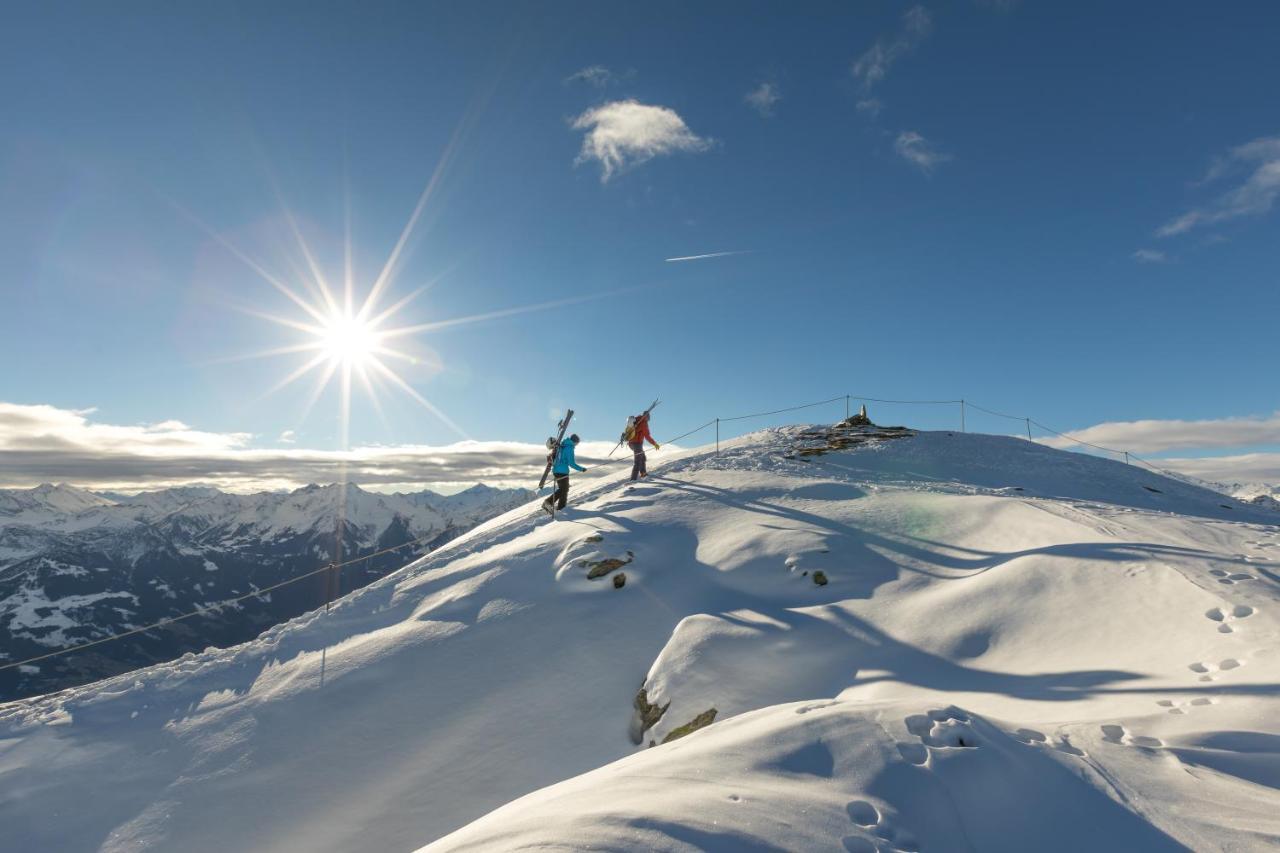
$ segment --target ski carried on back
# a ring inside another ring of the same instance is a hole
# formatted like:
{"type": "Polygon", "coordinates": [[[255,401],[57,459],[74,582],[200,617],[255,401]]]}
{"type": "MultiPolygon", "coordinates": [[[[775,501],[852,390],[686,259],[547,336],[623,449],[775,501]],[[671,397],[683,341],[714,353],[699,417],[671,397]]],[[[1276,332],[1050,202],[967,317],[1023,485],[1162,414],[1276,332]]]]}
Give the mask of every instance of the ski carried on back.
{"type": "Polygon", "coordinates": [[[548,451],[545,468],[538,486],[539,491],[545,486],[556,457],[560,449],[565,433],[574,414],[573,409],[568,409],[564,418],[559,421],[556,436],[548,438],[546,444],[548,451]]]}
{"type": "Polygon", "coordinates": [[[661,401],[656,398],[646,410],[640,416],[629,416],[618,443],[609,453],[609,457],[620,448],[622,444],[630,441],[632,437],[634,427],[637,421],[648,416],[651,412],[661,401]]]}

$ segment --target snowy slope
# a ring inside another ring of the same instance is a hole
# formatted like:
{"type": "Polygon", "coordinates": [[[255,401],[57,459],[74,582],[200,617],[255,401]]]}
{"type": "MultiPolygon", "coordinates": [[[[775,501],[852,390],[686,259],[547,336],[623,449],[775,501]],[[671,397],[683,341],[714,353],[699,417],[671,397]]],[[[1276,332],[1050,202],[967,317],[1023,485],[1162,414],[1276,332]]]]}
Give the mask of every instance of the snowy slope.
{"type": "Polygon", "coordinates": [[[431,849],[799,849],[898,850],[1263,849],[1280,839],[1280,529],[1273,514],[1137,468],[1002,437],[928,433],[817,455],[797,456],[798,428],[748,435],[717,455],[693,451],[656,466],[653,478],[627,491],[615,475],[582,492],[566,517],[551,523],[531,505],[496,519],[409,567],[240,647],[198,655],[58,695],[0,707],[0,823],[15,828],[0,844],[15,849],[312,850],[431,849]]]}

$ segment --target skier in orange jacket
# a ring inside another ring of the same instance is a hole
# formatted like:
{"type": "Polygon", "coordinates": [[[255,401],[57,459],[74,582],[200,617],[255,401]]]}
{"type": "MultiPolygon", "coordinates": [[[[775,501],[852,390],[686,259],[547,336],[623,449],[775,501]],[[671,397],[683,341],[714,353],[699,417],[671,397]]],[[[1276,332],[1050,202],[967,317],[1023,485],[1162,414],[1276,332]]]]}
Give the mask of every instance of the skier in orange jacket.
{"type": "Polygon", "coordinates": [[[644,444],[646,440],[656,449],[660,448],[659,443],[654,440],[649,430],[649,414],[645,413],[636,417],[627,442],[629,449],[633,452],[634,458],[631,480],[635,481],[642,477],[647,476],[646,457],[644,444]]]}

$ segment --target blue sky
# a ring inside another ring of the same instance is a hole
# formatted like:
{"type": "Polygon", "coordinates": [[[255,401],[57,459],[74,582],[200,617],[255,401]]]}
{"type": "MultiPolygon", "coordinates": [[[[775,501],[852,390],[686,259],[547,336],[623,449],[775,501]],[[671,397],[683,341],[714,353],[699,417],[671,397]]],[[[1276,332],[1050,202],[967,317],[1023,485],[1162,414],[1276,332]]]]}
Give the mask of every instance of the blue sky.
{"type": "MultiPolygon", "coordinates": [[[[23,458],[6,484],[42,479],[122,483],[75,466],[106,446],[144,455],[180,444],[186,453],[233,457],[269,449],[331,451],[342,446],[337,382],[306,408],[316,371],[268,395],[308,354],[228,361],[309,337],[249,312],[304,319],[301,310],[244,260],[304,294],[312,277],[289,223],[290,214],[326,277],[342,278],[345,199],[349,198],[356,292],[375,280],[433,174],[438,177],[381,299],[384,308],[432,281],[390,324],[416,325],[563,300],[582,302],[397,338],[415,360],[386,363],[456,424],[455,429],[385,382],[379,411],[356,390],[347,439],[352,447],[444,446],[460,439],[539,443],[564,405],[575,406],[584,437],[615,436],[626,413],[659,396],[658,439],[711,419],[849,393],[888,398],[965,398],[1160,457],[1242,456],[1239,479],[1280,479],[1275,363],[1280,142],[1274,4],[840,3],[807,3],[802,15],[768,3],[645,4],[33,4],[8,10],[0,41],[0,281],[7,307],[0,317],[1,398],[14,416],[0,453],[18,453],[33,430],[66,439],[23,458]],[[666,258],[740,252],[678,263],[666,258]]],[[[956,407],[872,408],[873,417],[925,427],[955,427],[956,407]]],[[[1018,427],[971,411],[969,428],[1005,432],[1018,427]]],[[[245,474],[195,467],[188,476],[225,482],[245,474]]],[[[424,466],[413,479],[449,480],[424,466]]],[[[138,483],[181,480],[174,471],[138,483]]]]}

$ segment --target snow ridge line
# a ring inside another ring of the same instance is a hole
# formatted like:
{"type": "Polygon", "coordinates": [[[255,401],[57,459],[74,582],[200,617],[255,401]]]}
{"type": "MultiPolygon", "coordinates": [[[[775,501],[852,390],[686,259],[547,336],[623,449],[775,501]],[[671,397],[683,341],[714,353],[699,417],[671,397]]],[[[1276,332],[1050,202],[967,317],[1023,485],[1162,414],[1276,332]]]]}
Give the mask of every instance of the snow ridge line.
{"type": "MultiPolygon", "coordinates": [[[[850,401],[898,404],[944,405],[959,404],[961,409],[961,431],[964,431],[964,408],[970,406],[991,415],[1027,423],[1030,441],[1030,424],[1035,425],[1048,432],[1079,444],[1107,452],[1124,455],[1126,462],[1131,458],[1162,474],[1181,480],[1186,478],[1160,468],[1131,452],[1109,448],[1083,441],[1053,429],[1029,417],[1018,417],[985,408],[962,398],[954,400],[890,400],[846,394],[823,400],[770,411],[723,418],[716,417],[696,428],[666,441],[670,444],[715,425],[717,429],[717,453],[719,440],[718,428],[720,423],[764,417],[845,401],[847,417],[850,401]]],[[[243,595],[204,606],[183,614],[113,635],[22,660],[0,665],[0,672],[75,652],[159,628],[259,596],[330,570],[336,570],[417,544],[431,537],[425,536],[362,557],[336,564],[330,563],[311,571],[243,595]]],[[[612,463],[633,461],[624,457],[590,466],[594,468],[612,463]]]]}
{"type": "MultiPolygon", "coordinates": [[[[1052,428],[1028,416],[1016,416],[990,409],[963,398],[947,400],[892,400],[845,394],[824,400],[775,410],[731,417],[717,417],[690,431],[667,441],[673,443],[719,423],[758,418],[830,404],[842,400],[846,401],[846,418],[849,414],[849,402],[854,401],[894,404],[929,405],[960,405],[961,432],[966,432],[964,414],[966,407],[971,407],[987,414],[1024,423],[1027,428],[1027,440],[1033,440],[1030,429],[1033,425],[1051,434],[1068,440],[1080,445],[1124,457],[1126,464],[1132,459],[1161,474],[1185,482],[1187,478],[1177,473],[1159,467],[1148,460],[1131,451],[1107,447],[1078,439],[1071,435],[1052,428]]],[[[631,461],[625,459],[611,461],[631,461]]]]}
{"type": "Polygon", "coordinates": [[[305,573],[250,592],[246,594],[200,607],[192,611],[112,635],[25,659],[0,665],[0,671],[6,670],[80,651],[87,648],[114,641],[162,627],[250,599],[262,596],[282,587],[290,585],[327,571],[337,571],[347,566],[367,561],[375,557],[403,549],[435,537],[438,533],[434,532],[425,536],[357,558],[339,563],[329,563],[305,573]]]}

